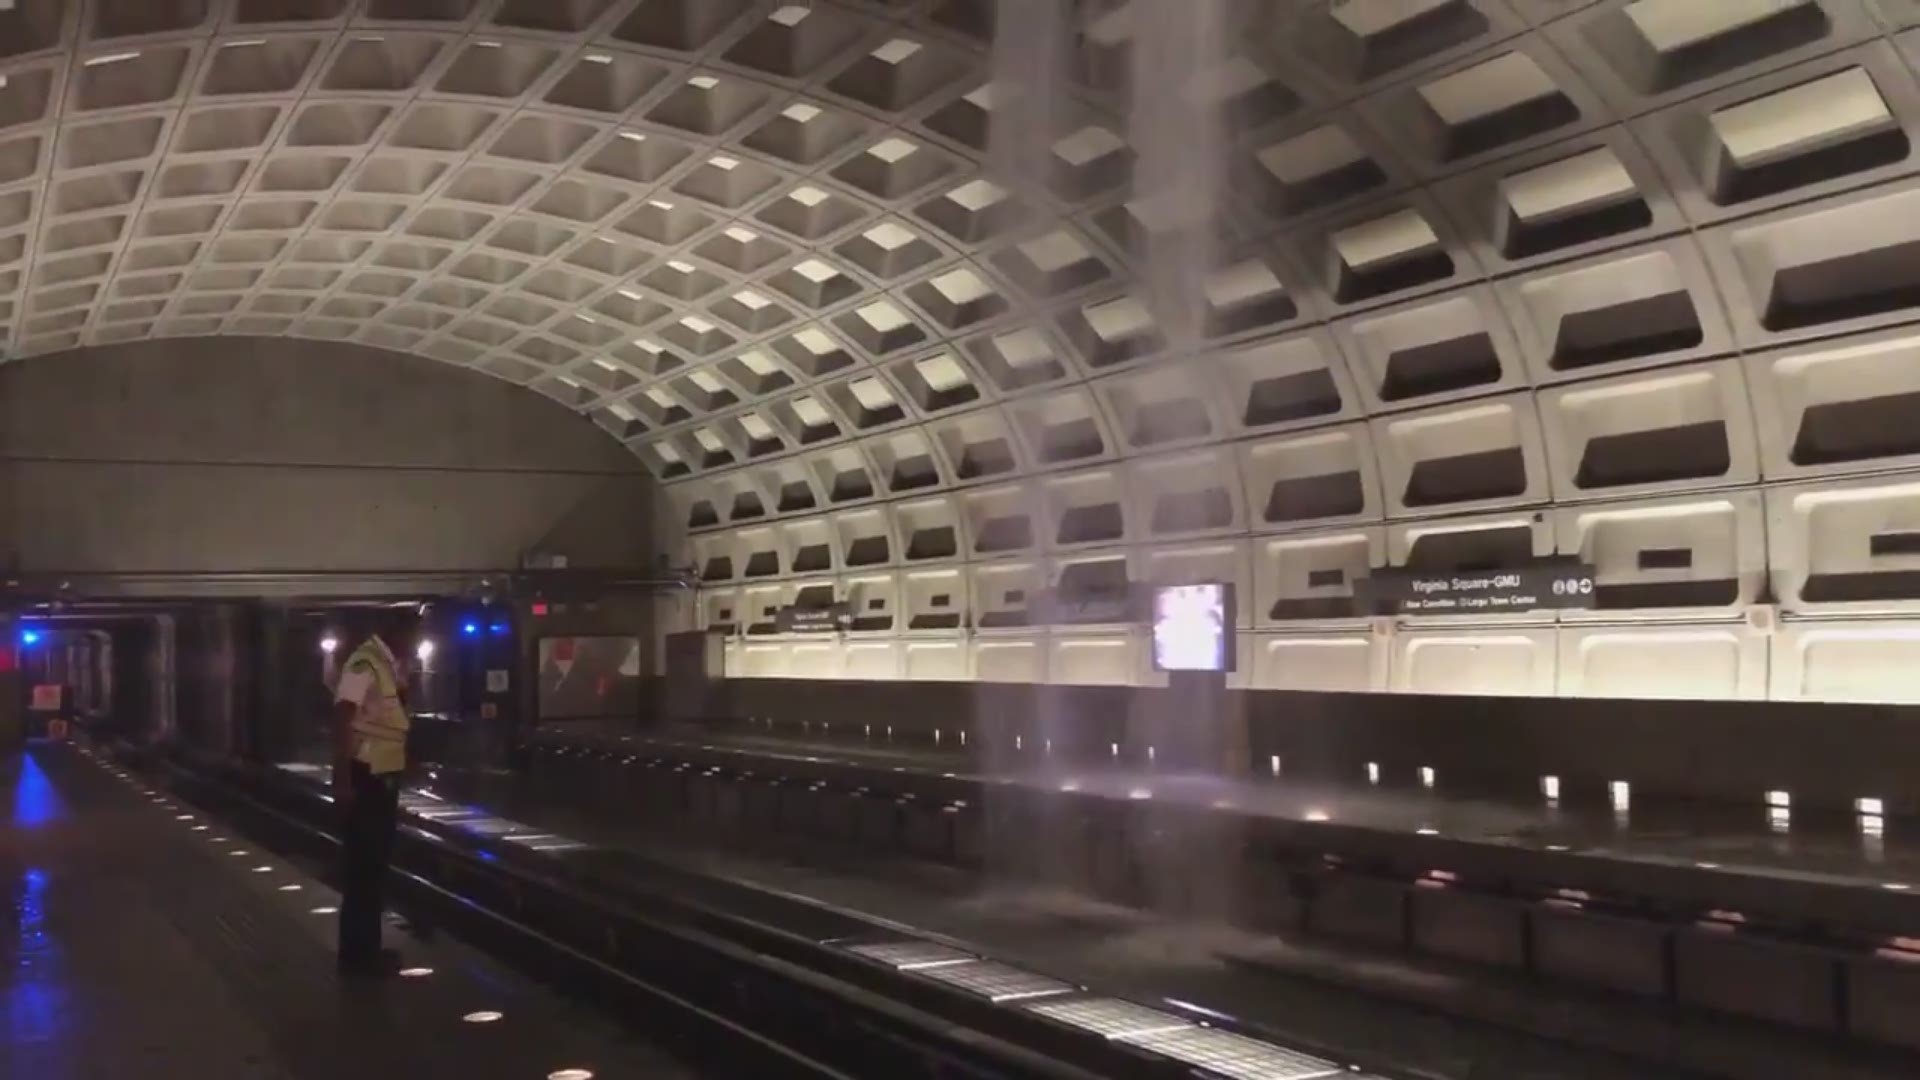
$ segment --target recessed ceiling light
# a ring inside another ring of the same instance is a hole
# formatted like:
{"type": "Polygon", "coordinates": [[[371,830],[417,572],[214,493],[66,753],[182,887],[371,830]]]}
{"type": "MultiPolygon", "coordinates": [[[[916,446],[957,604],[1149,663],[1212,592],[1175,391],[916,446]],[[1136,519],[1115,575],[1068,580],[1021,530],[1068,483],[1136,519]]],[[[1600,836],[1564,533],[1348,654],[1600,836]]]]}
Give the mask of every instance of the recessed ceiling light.
{"type": "Polygon", "coordinates": [[[462,1018],[465,1022],[478,1024],[495,1022],[503,1018],[503,1013],[492,1010],[481,1010],[465,1014],[462,1018]]]}
{"type": "Polygon", "coordinates": [[[911,141],[895,137],[890,137],[875,144],[866,151],[869,155],[889,164],[896,164],[915,153],[918,149],[911,141]]]}
{"type": "Polygon", "coordinates": [[[888,41],[870,53],[873,58],[888,64],[898,64],[921,50],[922,46],[917,42],[911,40],[897,38],[888,41]]]}

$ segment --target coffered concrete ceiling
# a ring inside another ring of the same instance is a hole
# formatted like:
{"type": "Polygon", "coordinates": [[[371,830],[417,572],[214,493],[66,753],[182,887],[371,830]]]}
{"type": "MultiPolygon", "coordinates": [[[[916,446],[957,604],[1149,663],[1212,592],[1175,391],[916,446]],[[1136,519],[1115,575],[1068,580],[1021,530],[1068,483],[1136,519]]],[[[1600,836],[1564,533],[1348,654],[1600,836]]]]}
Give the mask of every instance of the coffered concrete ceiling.
{"type": "MultiPolygon", "coordinates": [[[[1071,5],[1070,92],[1048,119],[1043,183],[1020,184],[989,168],[991,133],[1011,109],[993,80],[993,0],[21,0],[0,14],[0,335],[8,359],[153,336],[297,334],[410,351],[531,387],[593,417],[666,481],[691,542],[769,520],[832,533],[826,514],[882,505],[898,565],[929,521],[952,525],[932,561],[1365,525],[1358,566],[1404,563],[1419,537],[1527,510],[1724,491],[1757,535],[1763,486],[1914,466],[1920,338],[1901,328],[1920,312],[1920,183],[1914,180],[1916,0],[1383,0],[1231,4],[1231,50],[1178,85],[1128,89],[1134,10],[1119,0],[1071,5]],[[1176,331],[1147,283],[1157,236],[1180,216],[1138,193],[1132,114],[1148,92],[1214,108],[1229,134],[1200,316],[1176,331]],[[1029,531],[998,534],[1016,504],[1032,508],[1029,531]]],[[[1532,555],[1580,547],[1583,527],[1519,515],[1532,555]]],[[[1775,546],[1764,541],[1726,610],[1791,590],[1760,583],[1775,546]]],[[[1627,574],[1705,575],[1656,562],[1627,574]]]]}

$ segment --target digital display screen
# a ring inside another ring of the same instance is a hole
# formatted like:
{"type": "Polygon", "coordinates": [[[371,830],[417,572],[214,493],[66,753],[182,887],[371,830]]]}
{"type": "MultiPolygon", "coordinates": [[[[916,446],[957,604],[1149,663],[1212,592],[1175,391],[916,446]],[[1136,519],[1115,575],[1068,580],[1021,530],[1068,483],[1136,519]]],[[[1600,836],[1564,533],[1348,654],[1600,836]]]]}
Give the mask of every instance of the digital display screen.
{"type": "Polygon", "coordinates": [[[1156,586],[1153,591],[1152,618],[1152,661],[1158,671],[1225,672],[1233,670],[1235,650],[1231,586],[1220,583],[1156,586]]]}

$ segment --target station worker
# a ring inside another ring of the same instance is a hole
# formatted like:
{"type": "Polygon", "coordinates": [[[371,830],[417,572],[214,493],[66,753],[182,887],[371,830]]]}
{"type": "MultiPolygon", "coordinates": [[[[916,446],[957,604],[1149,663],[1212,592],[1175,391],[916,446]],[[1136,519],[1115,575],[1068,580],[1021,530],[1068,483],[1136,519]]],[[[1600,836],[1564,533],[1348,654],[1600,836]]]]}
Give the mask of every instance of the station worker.
{"type": "Polygon", "coordinates": [[[338,963],[343,975],[381,977],[399,970],[398,954],[381,947],[383,890],[396,827],[400,784],[407,763],[406,743],[410,720],[406,699],[405,672],[382,632],[375,629],[355,648],[344,664],[334,692],[334,754],[333,787],[336,802],[343,810],[342,853],[342,901],[339,908],[338,963]]]}

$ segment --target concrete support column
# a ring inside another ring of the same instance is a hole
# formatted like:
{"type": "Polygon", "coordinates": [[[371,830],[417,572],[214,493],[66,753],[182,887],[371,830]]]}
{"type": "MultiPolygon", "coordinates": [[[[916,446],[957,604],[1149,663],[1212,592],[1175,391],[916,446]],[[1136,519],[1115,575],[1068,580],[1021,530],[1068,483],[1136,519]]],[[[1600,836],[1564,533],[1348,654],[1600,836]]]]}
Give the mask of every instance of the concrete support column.
{"type": "Polygon", "coordinates": [[[24,746],[25,731],[24,696],[25,692],[20,669],[19,633],[17,620],[11,612],[0,612],[0,756],[19,752],[24,746]]]}
{"type": "Polygon", "coordinates": [[[285,605],[271,602],[249,605],[236,646],[240,655],[246,696],[243,729],[245,733],[240,748],[241,755],[251,760],[278,761],[289,759],[297,747],[296,711],[288,693],[293,679],[290,669],[290,613],[285,605]]]}

